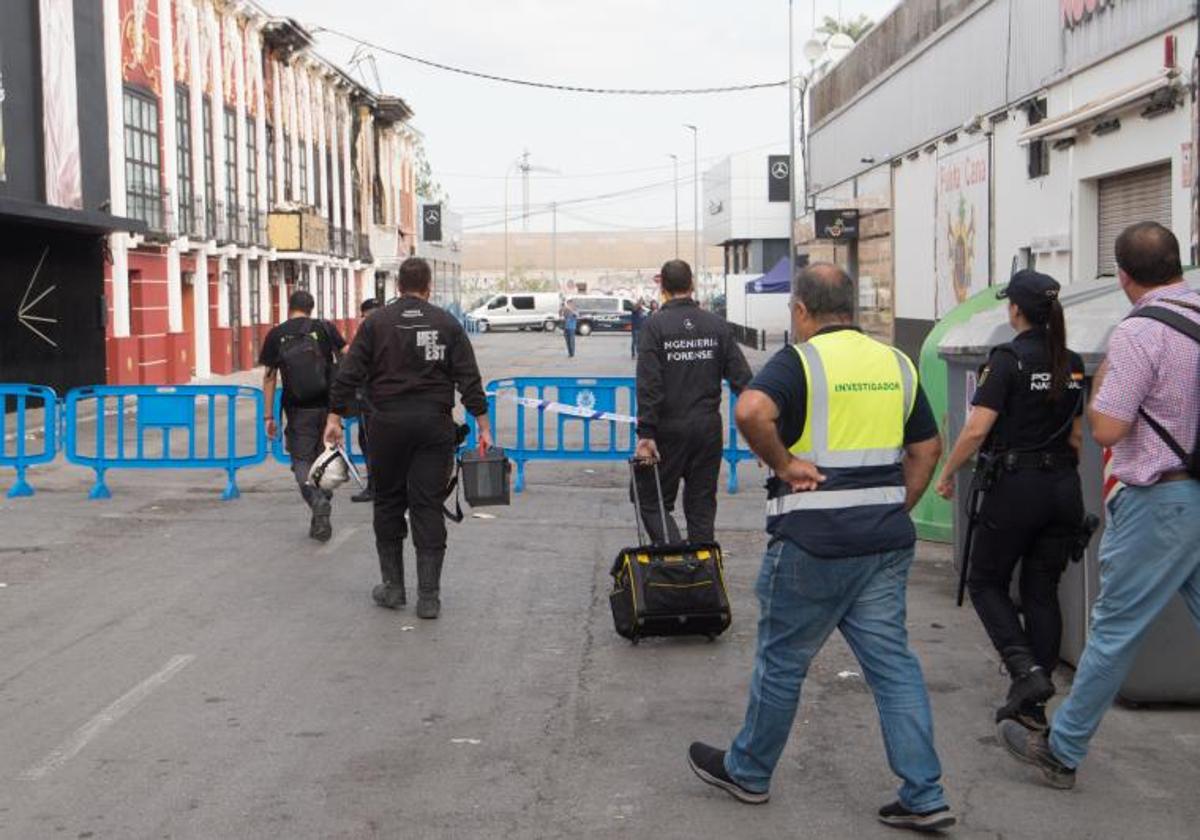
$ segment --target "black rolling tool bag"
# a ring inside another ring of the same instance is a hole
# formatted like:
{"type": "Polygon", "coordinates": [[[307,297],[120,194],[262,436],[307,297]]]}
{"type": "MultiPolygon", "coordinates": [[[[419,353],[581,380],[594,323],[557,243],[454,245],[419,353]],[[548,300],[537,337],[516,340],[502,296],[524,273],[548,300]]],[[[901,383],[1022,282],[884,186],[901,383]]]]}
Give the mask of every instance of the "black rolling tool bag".
{"type": "MultiPolygon", "coordinates": [[[[634,462],[631,461],[631,478],[640,545],[621,550],[612,565],[613,588],[610,594],[610,604],[617,633],[635,643],[648,636],[705,635],[712,639],[721,634],[731,624],[731,611],[724,581],[721,547],[715,543],[664,545],[648,545],[642,526],[634,462]]],[[[657,465],[653,466],[663,524],[663,534],[667,533],[665,509],[657,465]]]]}

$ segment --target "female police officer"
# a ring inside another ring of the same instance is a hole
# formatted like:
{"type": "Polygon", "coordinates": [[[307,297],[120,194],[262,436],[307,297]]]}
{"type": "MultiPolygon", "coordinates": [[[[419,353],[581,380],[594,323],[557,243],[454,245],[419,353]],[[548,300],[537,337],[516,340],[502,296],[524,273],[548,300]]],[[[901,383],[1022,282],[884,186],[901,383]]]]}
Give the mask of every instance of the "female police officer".
{"type": "Polygon", "coordinates": [[[983,447],[975,479],[984,490],[969,555],[968,589],[977,613],[1013,679],[1006,702],[997,710],[996,721],[1012,718],[1032,729],[1046,729],[1045,702],[1055,693],[1051,674],[1057,662],[1061,636],[1061,618],[1057,588],[1083,520],[1083,505],[1077,465],[1082,433],[1083,362],[1078,355],[1067,349],[1063,311],[1058,300],[1059,284],[1047,275],[1024,269],[997,296],[1009,299],[1009,322],[1018,334],[1012,342],[994,348],[981,374],[967,422],[942,471],[936,492],[948,499],[953,495],[953,475],[983,447]],[[1021,565],[1019,588],[1024,622],[1010,595],[1011,578],[1019,561],[1021,565]]]}

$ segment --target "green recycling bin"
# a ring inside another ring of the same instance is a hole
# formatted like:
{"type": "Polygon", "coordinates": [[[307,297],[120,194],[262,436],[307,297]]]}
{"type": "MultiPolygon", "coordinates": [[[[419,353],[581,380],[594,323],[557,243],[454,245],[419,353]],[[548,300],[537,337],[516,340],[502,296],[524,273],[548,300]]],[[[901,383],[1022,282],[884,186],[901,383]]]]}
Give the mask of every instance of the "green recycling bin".
{"type": "MultiPolygon", "coordinates": [[[[922,345],[918,362],[920,380],[945,441],[948,433],[947,390],[947,364],[938,354],[938,345],[949,330],[964,323],[976,313],[1001,306],[992,289],[990,288],[973,296],[952,310],[934,326],[922,345]]],[[[931,486],[913,510],[912,515],[920,539],[946,543],[953,541],[953,508],[951,503],[938,496],[931,486]]],[[[948,444],[943,455],[943,461],[949,450],[948,444]]]]}
{"type": "MultiPolygon", "coordinates": [[[[1134,665],[1121,690],[1121,699],[1134,703],[1200,703],[1200,636],[1182,599],[1177,595],[1147,632],[1134,665]]],[[[951,446],[964,426],[980,369],[992,347],[1014,337],[1007,321],[1007,306],[980,310],[946,331],[938,343],[938,355],[947,363],[947,447],[951,446]]],[[[1091,378],[1106,355],[1108,339],[1114,326],[1129,313],[1131,306],[1117,283],[1111,279],[1066,286],[1061,296],[1067,326],[1068,346],[1083,357],[1090,391],[1091,378]]],[[[1059,595],[1063,613],[1062,659],[1076,665],[1087,642],[1090,610],[1099,593],[1098,547],[1103,534],[1102,529],[1093,540],[1083,562],[1071,565],[1061,579],[1059,595]]],[[[1102,449],[1093,440],[1085,421],[1080,469],[1086,510],[1104,518],[1102,449]]],[[[969,469],[963,469],[957,477],[953,522],[956,569],[961,560],[966,527],[965,505],[970,477],[969,469]]],[[[1200,272],[1188,272],[1189,285],[1200,290],[1200,272]]]]}

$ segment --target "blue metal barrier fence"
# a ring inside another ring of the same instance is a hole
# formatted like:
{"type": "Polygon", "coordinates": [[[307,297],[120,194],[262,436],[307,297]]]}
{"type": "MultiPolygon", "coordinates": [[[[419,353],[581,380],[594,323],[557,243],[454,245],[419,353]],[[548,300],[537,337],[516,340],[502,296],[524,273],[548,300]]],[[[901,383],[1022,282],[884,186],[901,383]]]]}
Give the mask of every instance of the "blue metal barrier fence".
{"type": "Polygon", "coordinates": [[[97,480],[88,495],[93,499],[112,497],[104,479],[109,469],[223,469],[229,477],[221,498],[228,500],[240,496],[236,483],[236,470],[264,462],[267,453],[262,390],[245,386],[219,385],[215,386],[97,386],[72,389],[66,396],[66,434],[65,455],[68,461],[95,470],[97,480]],[[237,425],[239,407],[246,406],[255,413],[251,436],[252,448],[239,448],[237,425]],[[95,427],[89,439],[81,439],[80,410],[86,408],[94,409],[95,427]]]}
{"type": "MultiPolygon", "coordinates": [[[[531,461],[623,461],[632,456],[636,446],[636,380],[632,377],[518,377],[493,381],[488,384],[489,413],[495,445],[503,447],[516,466],[515,491],[522,492],[525,486],[525,465],[531,461]],[[557,421],[548,424],[547,414],[556,415],[557,421]]],[[[736,493],[738,489],[737,465],[755,456],[740,443],[733,417],[734,396],[730,393],[727,399],[729,408],[723,457],[729,466],[728,492],[736,493]]],[[[475,432],[472,424],[472,445],[475,432]]]]}
{"type": "MultiPolygon", "coordinates": [[[[53,390],[42,386],[10,384],[0,386],[5,407],[15,401],[15,433],[10,447],[6,413],[0,416],[0,466],[14,466],[18,478],[8,497],[33,495],[25,477],[27,467],[54,461],[62,441],[66,461],[92,469],[97,476],[88,498],[111,498],[104,476],[109,469],[222,469],[228,475],[222,499],[238,498],[236,471],[261,463],[270,455],[280,463],[289,463],[284,436],[266,440],[263,391],[250,386],[97,386],[72,389],[61,407],[53,390]],[[30,401],[42,404],[42,448],[31,453],[28,448],[30,401]],[[238,434],[239,405],[253,412],[249,448],[238,434]],[[88,430],[81,420],[95,420],[88,430]]],[[[633,377],[518,377],[492,381],[487,388],[494,439],[516,464],[516,492],[525,490],[525,465],[531,461],[625,461],[636,451],[636,382],[633,377]]],[[[734,396],[727,393],[728,414],[722,456],[729,466],[728,491],[738,492],[738,464],[755,456],[740,442],[734,421],[734,396]]],[[[357,437],[358,418],[345,419],[345,447],[357,465],[367,462],[357,437]]],[[[282,429],[281,395],[277,391],[272,413],[282,429]]],[[[470,417],[468,446],[475,446],[478,430],[470,417]]]]}
{"type": "MultiPolygon", "coordinates": [[[[279,463],[287,465],[291,463],[286,447],[285,420],[282,408],[282,391],[277,389],[272,410],[272,415],[276,423],[277,434],[269,443],[271,455],[279,463]]],[[[356,466],[365,466],[366,456],[360,445],[358,433],[361,418],[355,416],[343,418],[344,442],[344,449],[356,466]]]]}
{"type": "Polygon", "coordinates": [[[49,387],[26,384],[0,384],[0,466],[15,468],[15,482],[7,494],[8,498],[33,496],[34,492],[26,477],[28,467],[52,462],[57,457],[59,438],[59,406],[57,394],[49,387]],[[29,429],[29,411],[42,410],[42,419],[35,429],[29,429]],[[29,436],[38,437],[39,428],[42,445],[30,452],[29,436]],[[15,408],[12,421],[15,428],[10,437],[8,409],[11,403],[15,408]]]}

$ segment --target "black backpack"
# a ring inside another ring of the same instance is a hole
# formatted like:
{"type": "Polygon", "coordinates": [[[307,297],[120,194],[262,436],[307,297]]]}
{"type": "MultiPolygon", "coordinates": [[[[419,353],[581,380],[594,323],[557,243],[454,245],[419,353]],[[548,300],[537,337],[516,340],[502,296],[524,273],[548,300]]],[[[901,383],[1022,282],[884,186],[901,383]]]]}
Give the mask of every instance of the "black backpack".
{"type": "Polygon", "coordinates": [[[315,402],[327,397],[330,384],[330,358],[321,341],[320,332],[325,332],[325,325],[317,320],[308,320],[307,329],[302,333],[286,333],[280,336],[279,367],[282,374],[284,387],[292,401],[299,403],[315,402]]]}
{"type": "MultiPolygon", "coordinates": [[[[1140,407],[1139,414],[1171,450],[1181,459],[1187,472],[1193,479],[1200,480],[1200,425],[1197,430],[1197,436],[1190,453],[1155,419],[1140,407]]],[[[1166,307],[1151,306],[1132,314],[1128,317],[1148,318],[1164,324],[1200,344],[1200,323],[1166,307]]],[[[1170,302],[1200,313],[1200,307],[1180,301],[1170,302]]],[[[1200,382],[1195,386],[1200,387],[1200,382]]]]}

